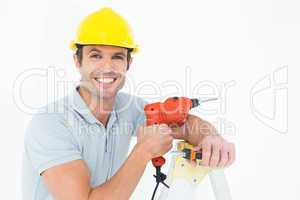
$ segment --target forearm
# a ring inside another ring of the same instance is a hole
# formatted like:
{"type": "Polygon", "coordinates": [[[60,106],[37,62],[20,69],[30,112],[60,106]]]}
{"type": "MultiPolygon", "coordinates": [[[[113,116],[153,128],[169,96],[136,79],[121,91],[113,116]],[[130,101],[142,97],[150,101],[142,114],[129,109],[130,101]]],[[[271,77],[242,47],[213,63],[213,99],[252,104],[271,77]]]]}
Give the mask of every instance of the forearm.
{"type": "Polygon", "coordinates": [[[186,122],[183,126],[179,127],[173,127],[174,137],[177,139],[182,139],[188,142],[193,145],[198,145],[200,141],[204,138],[205,135],[210,135],[217,134],[216,128],[206,121],[201,119],[200,118],[193,115],[188,115],[188,118],[186,122]]]}
{"type": "Polygon", "coordinates": [[[123,165],[118,171],[110,180],[96,188],[92,189],[89,196],[89,200],[97,200],[101,199],[114,200],[128,200],[133,192],[143,174],[149,160],[150,156],[147,156],[139,145],[136,145],[131,153],[128,158],[123,165]]]}

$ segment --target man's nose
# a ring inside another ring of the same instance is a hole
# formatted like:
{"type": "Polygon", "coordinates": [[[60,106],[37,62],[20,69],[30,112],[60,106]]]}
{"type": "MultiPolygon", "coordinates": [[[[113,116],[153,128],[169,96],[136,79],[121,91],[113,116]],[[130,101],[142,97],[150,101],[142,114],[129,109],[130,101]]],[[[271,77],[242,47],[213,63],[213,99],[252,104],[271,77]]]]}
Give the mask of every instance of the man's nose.
{"type": "Polygon", "coordinates": [[[109,71],[114,69],[114,66],[112,60],[109,58],[104,58],[102,63],[101,66],[98,67],[103,68],[101,69],[105,70],[109,71]]]}

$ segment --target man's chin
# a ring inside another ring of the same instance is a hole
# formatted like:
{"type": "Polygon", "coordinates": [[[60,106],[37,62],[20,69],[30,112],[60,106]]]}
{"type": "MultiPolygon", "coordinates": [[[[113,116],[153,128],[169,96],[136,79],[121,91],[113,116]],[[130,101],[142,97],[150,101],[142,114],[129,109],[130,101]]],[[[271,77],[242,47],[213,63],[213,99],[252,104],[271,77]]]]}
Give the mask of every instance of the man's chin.
{"type": "Polygon", "coordinates": [[[112,100],[116,97],[117,93],[117,91],[98,91],[94,93],[94,96],[97,98],[108,100],[112,100]]]}

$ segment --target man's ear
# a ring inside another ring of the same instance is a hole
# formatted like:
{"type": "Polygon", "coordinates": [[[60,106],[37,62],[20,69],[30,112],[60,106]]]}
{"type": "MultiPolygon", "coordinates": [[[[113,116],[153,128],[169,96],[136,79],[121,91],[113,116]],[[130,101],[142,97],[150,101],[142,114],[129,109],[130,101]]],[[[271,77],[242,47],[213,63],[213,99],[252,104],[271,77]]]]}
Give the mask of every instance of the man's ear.
{"type": "Polygon", "coordinates": [[[76,68],[80,68],[81,64],[80,64],[77,56],[74,52],[73,57],[73,58],[76,68]]]}
{"type": "Polygon", "coordinates": [[[128,71],[130,67],[133,60],[133,58],[131,56],[129,62],[128,60],[127,71],[128,71]]]}

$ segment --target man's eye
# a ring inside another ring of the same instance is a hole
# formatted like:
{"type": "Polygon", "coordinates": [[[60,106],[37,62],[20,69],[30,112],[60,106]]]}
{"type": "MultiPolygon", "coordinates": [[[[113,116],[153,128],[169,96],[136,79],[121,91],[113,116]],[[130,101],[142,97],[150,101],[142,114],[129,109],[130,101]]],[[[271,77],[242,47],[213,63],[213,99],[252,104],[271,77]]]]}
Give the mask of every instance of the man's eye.
{"type": "Polygon", "coordinates": [[[113,56],[113,59],[117,59],[124,60],[124,57],[122,56],[113,56]]]}
{"type": "Polygon", "coordinates": [[[103,56],[96,54],[94,54],[90,56],[92,58],[101,59],[102,57],[103,56]]]}

